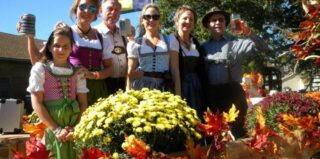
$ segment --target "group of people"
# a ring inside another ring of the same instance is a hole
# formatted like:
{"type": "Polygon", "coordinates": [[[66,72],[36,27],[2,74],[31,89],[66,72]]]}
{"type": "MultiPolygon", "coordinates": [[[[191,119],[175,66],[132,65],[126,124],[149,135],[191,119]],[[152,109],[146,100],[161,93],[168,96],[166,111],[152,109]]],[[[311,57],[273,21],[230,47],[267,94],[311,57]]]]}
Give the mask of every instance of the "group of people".
{"type": "Polygon", "coordinates": [[[230,14],[214,6],[203,18],[201,23],[211,34],[211,38],[207,41],[200,45],[196,37],[191,34],[197,20],[197,14],[190,6],[182,5],[176,11],[174,19],[177,31],[169,35],[160,34],[160,9],[154,4],[146,4],[142,10],[139,22],[140,32],[137,39],[132,38],[134,33],[126,37],[121,36],[116,25],[120,17],[121,5],[117,0],[102,0],[100,5],[100,0],[75,0],[71,9],[71,16],[76,25],[68,26],[60,23],[52,32],[43,49],[38,49],[32,36],[28,36],[28,51],[33,65],[27,90],[31,93],[32,106],[42,122],[48,126],[45,135],[45,143],[55,158],[74,158],[78,157],[73,148],[73,128],[79,120],[82,113],[88,105],[94,104],[99,98],[108,96],[121,89],[126,91],[132,89],[138,90],[143,88],[156,89],[164,91],[169,91],[186,99],[188,105],[196,109],[200,116],[207,105],[211,110],[227,111],[233,102],[240,111],[237,121],[232,127],[232,132],[236,138],[245,137],[244,121],[247,107],[245,94],[240,84],[242,77],[241,62],[247,54],[268,50],[268,47],[259,36],[255,35],[246,23],[242,21],[242,33],[249,38],[243,39],[226,33],[226,29],[230,21],[230,14]],[[98,25],[92,28],[91,23],[96,20],[100,11],[103,21],[98,25]]]}

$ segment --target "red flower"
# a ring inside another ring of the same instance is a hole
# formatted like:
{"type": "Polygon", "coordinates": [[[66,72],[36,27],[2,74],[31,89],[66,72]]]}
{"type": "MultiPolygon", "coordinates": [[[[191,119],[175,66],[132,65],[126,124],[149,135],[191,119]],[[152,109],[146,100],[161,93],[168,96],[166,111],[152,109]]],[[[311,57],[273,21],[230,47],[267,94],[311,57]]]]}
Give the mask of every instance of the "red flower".
{"type": "MultiPolygon", "coordinates": [[[[28,140],[26,143],[26,157],[25,159],[49,159],[49,151],[47,151],[45,145],[44,145],[34,136],[30,136],[29,142],[28,140]]],[[[21,152],[17,152],[16,150],[12,150],[15,155],[14,154],[14,159],[24,159],[23,155],[22,154],[21,152]]]]}
{"type": "Polygon", "coordinates": [[[107,156],[103,151],[98,148],[94,147],[93,147],[89,149],[85,148],[82,148],[82,154],[81,159],[96,159],[103,158],[107,158],[107,156]]]}
{"type": "Polygon", "coordinates": [[[201,122],[198,126],[201,130],[201,131],[205,133],[206,136],[209,136],[220,135],[222,131],[228,131],[229,129],[227,123],[222,115],[221,115],[218,110],[215,115],[209,110],[206,112],[204,112],[205,116],[205,120],[207,124],[202,124],[201,122]]]}

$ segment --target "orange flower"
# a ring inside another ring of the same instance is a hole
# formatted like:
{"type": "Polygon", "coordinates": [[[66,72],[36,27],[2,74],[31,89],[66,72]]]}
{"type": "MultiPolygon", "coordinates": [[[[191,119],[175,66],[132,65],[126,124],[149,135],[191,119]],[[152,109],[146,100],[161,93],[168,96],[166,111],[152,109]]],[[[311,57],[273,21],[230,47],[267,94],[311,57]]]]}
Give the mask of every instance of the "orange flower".
{"type": "Polygon", "coordinates": [[[30,133],[30,134],[38,137],[41,138],[43,137],[45,129],[48,127],[43,123],[32,124],[24,123],[23,126],[23,130],[28,133],[30,133]]]}
{"type": "Polygon", "coordinates": [[[122,145],[122,148],[126,151],[132,156],[137,159],[146,159],[150,152],[151,151],[149,146],[145,144],[146,143],[142,140],[138,139],[133,135],[128,136],[130,137],[125,136],[125,141],[122,145]]]}
{"type": "Polygon", "coordinates": [[[320,91],[316,92],[309,92],[305,94],[305,96],[311,98],[317,102],[319,105],[320,103],[320,91]]]}

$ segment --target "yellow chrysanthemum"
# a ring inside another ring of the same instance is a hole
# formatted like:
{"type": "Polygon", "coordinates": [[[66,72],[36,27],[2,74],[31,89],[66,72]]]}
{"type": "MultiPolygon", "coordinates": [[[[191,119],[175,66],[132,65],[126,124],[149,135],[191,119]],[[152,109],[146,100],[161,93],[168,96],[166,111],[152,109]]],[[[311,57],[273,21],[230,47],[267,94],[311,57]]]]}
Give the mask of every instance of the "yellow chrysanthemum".
{"type": "Polygon", "coordinates": [[[200,132],[195,128],[197,123],[199,120],[194,109],[187,106],[186,101],[182,100],[180,96],[174,95],[168,92],[162,92],[158,90],[153,90],[143,89],[139,91],[131,90],[126,92],[120,91],[104,99],[101,99],[87,109],[83,114],[79,123],[75,128],[74,136],[77,138],[77,143],[83,146],[90,144],[94,141],[102,140],[101,144],[102,144],[109,150],[121,149],[122,143],[112,143],[120,141],[112,141],[109,136],[119,135],[118,138],[122,138],[124,134],[132,132],[136,135],[158,135],[152,133],[168,133],[170,140],[180,134],[175,133],[175,129],[180,129],[179,133],[184,133],[188,139],[189,137],[201,138],[200,132]],[[109,147],[116,144],[118,148],[109,147]]]}
{"type": "Polygon", "coordinates": [[[110,143],[111,142],[111,138],[107,137],[104,137],[103,139],[103,143],[106,144],[110,143]]]}

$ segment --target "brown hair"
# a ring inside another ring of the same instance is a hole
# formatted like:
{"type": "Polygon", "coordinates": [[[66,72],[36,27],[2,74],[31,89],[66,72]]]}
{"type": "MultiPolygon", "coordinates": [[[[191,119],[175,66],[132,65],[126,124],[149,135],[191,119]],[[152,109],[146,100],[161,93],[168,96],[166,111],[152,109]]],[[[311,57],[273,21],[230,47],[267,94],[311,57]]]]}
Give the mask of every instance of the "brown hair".
{"type": "Polygon", "coordinates": [[[50,48],[51,48],[53,42],[55,37],[58,36],[65,36],[69,38],[71,46],[72,46],[73,42],[73,37],[71,29],[68,27],[59,27],[52,31],[52,32],[49,37],[45,45],[44,49],[42,53],[44,55],[44,59],[43,57],[42,62],[46,62],[48,60],[52,61],[53,60],[53,56],[50,48]]]}
{"type": "Polygon", "coordinates": [[[147,9],[152,8],[154,8],[160,15],[160,9],[155,4],[151,3],[150,3],[146,5],[145,5],[142,10],[141,13],[141,15],[139,19],[139,26],[140,30],[139,37],[142,37],[145,33],[145,29],[142,23],[143,17],[143,16],[145,13],[147,9]]]}
{"type": "MultiPolygon", "coordinates": [[[[80,0],[74,0],[73,4],[70,10],[70,14],[69,15],[72,21],[73,21],[74,17],[76,17],[77,10],[80,2],[80,0]]],[[[97,10],[95,14],[95,19],[93,20],[96,20],[99,12],[98,10],[100,6],[100,0],[90,0],[94,5],[95,7],[96,5],[97,10]]]]}
{"type": "Polygon", "coordinates": [[[194,22],[196,25],[197,21],[197,15],[193,8],[191,6],[187,5],[183,5],[181,6],[176,10],[174,18],[175,23],[177,24],[180,17],[183,13],[187,11],[191,11],[193,14],[194,18],[194,22]]]}

